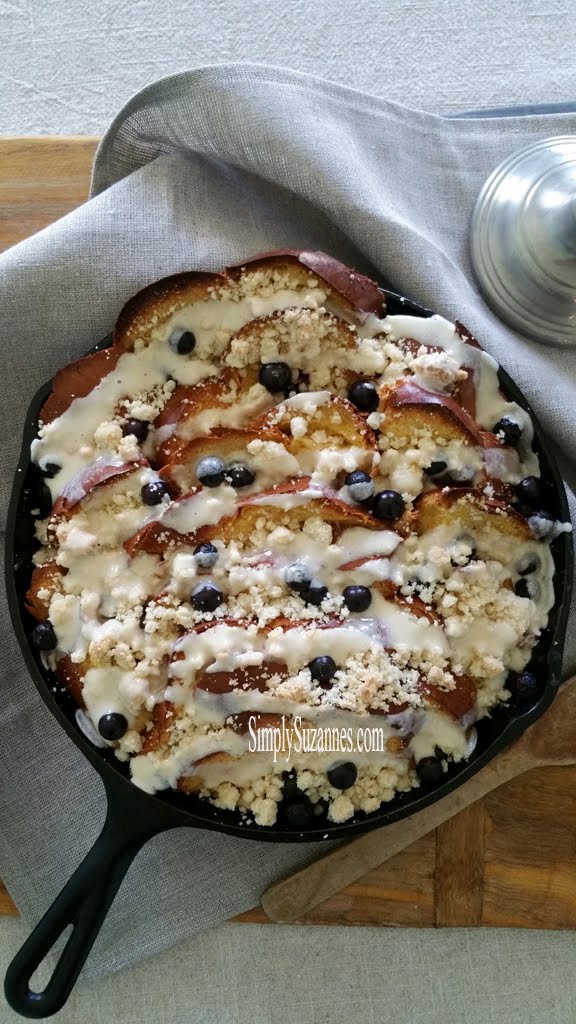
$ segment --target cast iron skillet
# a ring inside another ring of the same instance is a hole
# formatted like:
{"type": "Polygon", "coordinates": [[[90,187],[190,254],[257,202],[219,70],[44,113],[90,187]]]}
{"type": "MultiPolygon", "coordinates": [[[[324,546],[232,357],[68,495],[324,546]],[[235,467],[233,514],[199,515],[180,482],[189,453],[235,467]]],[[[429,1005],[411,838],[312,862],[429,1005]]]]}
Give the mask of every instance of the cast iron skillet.
{"type": "MultiPolygon", "coordinates": [[[[414,791],[399,795],[383,809],[370,814],[358,814],[352,822],[335,826],[320,816],[309,831],[297,832],[282,824],[273,828],[241,824],[234,813],[222,811],[194,796],[170,792],[148,795],[131,784],[127,768],[108,750],[93,745],[79,728],[76,718],[77,706],[43,666],[29,639],[34,624],[24,607],[24,596],[29,582],[32,556],[37,547],[31,511],[42,501],[42,477],[29,460],[30,444],[36,434],[38,414],[51,389],[50,383],[42,387],[34,399],[26,417],[22,452],[12,493],[7,526],[6,561],[8,599],[13,625],[27,666],[41,696],[58,721],[101,776],[107,793],[108,808],[104,826],[94,845],[13,960],[6,974],[5,993],[10,1006],[25,1017],[40,1018],[53,1014],[65,1003],[132,860],[149,838],[163,831],[182,826],[216,830],[240,837],[275,842],[290,842],[350,838],[359,833],[385,825],[421,810],[467,780],[534,722],[551,704],[560,682],[561,660],[572,583],[572,545],[570,535],[563,533],[553,542],[555,603],[548,625],[533,652],[530,667],[539,681],[539,694],[533,703],[498,708],[491,717],[478,724],[478,745],[467,762],[451,766],[443,784],[432,792],[414,791]],[[44,992],[32,992],[29,985],[32,975],[69,925],[73,928],[44,992]]],[[[500,381],[504,392],[532,415],[535,432],[535,448],[540,459],[544,496],[543,504],[560,520],[568,521],[569,513],[564,487],[550,447],[526,400],[505,372],[500,369],[500,381]]],[[[389,313],[402,313],[426,317],[432,312],[394,293],[385,291],[389,313]]],[[[111,342],[109,337],[96,348],[104,348],[111,342]]]]}

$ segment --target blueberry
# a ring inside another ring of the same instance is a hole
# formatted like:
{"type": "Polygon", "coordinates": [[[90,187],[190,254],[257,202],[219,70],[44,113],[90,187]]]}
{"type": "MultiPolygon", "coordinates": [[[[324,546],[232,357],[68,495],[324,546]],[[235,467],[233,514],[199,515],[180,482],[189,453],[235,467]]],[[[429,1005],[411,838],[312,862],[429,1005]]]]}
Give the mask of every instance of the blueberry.
{"type": "Polygon", "coordinates": [[[223,594],[220,588],[213,582],[199,583],[192,591],[191,596],[191,602],[193,607],[196,611],[207,612],[212,612],[223,602],[223,594]]]}
{"type": "Polygon", "coordinates": [[[175,328],[172,332],[169,339],[169,345],[173,352],[179,355],[185,355],[189,354],[194,350],[196,343],[195,335],[190,331],[183,328],[175,328]]]}
{"type": "Polygon", "coordinates": [[[310,825],[313,819],[313,811],[312,806],[309,800],[301,799],[288,804],[285,809],[285,817],[289,827],[299,830],[303,829],[310,825]]]}
{"type": "Polygon", "coordinates": [[[515,487],[515,492],[518,499],[522,502],[532,505],[538,502],[541,497],[541,484],[539,478],[533,476],[529,476],[522,479],[515,487]]]}
{"type": "Polygon", "coordinates": [[[57,639],[56,634],[52,625],[49,621],[45,621],[38,624],[34,629],[32,633],[32,640],[34,644],[39,650],[46,651],[52,651],[57,645],[57,639]]]}
{"type": "Polygon", "coordinates": [[[145,484],[141,489],[141,497],[144,504],[148,506],[154,506],[160,504],[169,493],[168,487],[164,481],[160,480],[152,480],[145,484]]]}
{"type": "Polygon", "coordinates": [[[400,518],[404,512],[405,508],[405,503],[400,493],[394,490],[383,490],[375,495],[372,508],[373,513],[377,518],[391,522],[400,518]]]}
{"type": "Polygon", "coordinates": [[[531,672],[525,671],[519,673],[510,673],[506,683],[507,687],[515,697],[521,701],[529,701],[533,699],[537,696],[539,687],[536,678],[531,672]]]}
{"type": "Polygon", "coordinates": [[[421,759],[416,765],[416,772],[422,787],[431,788],[437,785],[441,780],[444,774],[441,762],[439,759],[433,756],[428,756],[421,759]]]}
{"type": "Polygon", "coordinates": [[[438,476],[444,473],[447,469],[447,462],[440,460],[436,460],[431,463],[424,471],[428,476],[433,477],[438,476]]]}
{"type": "Polygon", "coordinates": [[[522,577],[517,580],[514,586],[514,591],[517,596],[538,600],[541,593],[541,589],[537,580],[522,577]]]}
{"type": "Polygon", "coordinates": [[[364,380],[360,380],[352,384],[348,391],[348,398],[360,411],[369,413],[374,411],[378,408],[379,402],[379,395],[377,389],[371,382],[364,380]]]}
{"type": "Polygon", "coordinates": [[[312,678],[322,684],[328,684],[335,674],[337,667],[335,661],[328,655],[324,655],[314,658],[308,665],[312,678]]]}
{"type": "Polygon", "coordinates": [[[374,493],[374,482],[368,473],[360,470],[356,470],[346,475],[345,484],[348,489],[351,498],[356,502],[361,503],[370,499],[374,493]]]}
{"type": "Polygon", "coordinates": [[[129,419],[123,427],[123,436],[134,435],[139,442],[144,442],[147,438],[149,430],[149,423],[141,420],[133,419],[129,419]]]}
{"type": "Polygon", "coordinates": [[[322,602],[328,595],[328,588],[320,583],[319,581],[313,579],[309,587],[301,591],[300,594],[305,603],[315,606],[320,606],[322,602]]]}
{"type": "Polygon", "coordinates": [[[206,456],[199,461],[196,468],[196,474],[199,481],[203,486],[210,487],[215,487],[219,486],[224,482],[225,476],[225,464],[221,459],[215,456],[206,456]]]}
{"type": "Polygon", "coordinates": [[[194,548],[193,555],[198,566],[203,569],[208,569],[213,567],[218,558],[218,550],[211,542],[206,542],[198,545],[194,548]]]}
{"type": "Polygon", "coordinates": [[[292,801],[297,799],[302,796],[301,792],[298,788],[296,778],[294,772],[283,772],[283,799],[292,801]]]}
{"type": "Polygon", "coordinates": [[[345,790],[351,787],[355,782],[357,778],[357,769],[354,763],[350,762],[343,762],[333,765],[327,772],[327,778],[330,785],[339,790],[345,790]]]}
{"type": "Polygon", "coordinates": [[[518,423],[506,417],[499,420],[494,426],[493,433],[503,439],[504,444],[510,446],[517,446],[522,435],[522,428],[518,423]]]}
{"type": "Polygon", "coordinates": [[[286,568],[284,572],[284,579],[288,586],[294,591],[299,592],[309,589],[312,583],[312,577],[308,568],[302,563],[293,563],[286,568]]]}
{"type": "Polygon", "coordinates": [[[347,608],[352,612],[363,612],[370,606],[372,599],[371,591],[368,587],[360,585],[351,585],[344,588],[342,595],[347,608]]]}
{"type": "Polygon", "coordinates": [[[240,463],[232,463],[227,468],[225,474],[225,479],[233,488],[238,489],[249,486],[255,481],[255,473],[248,467],[240,463]]]}
{"type": "Polygon", "coordinates": [[[538,556],[533,553],[529,553],[520,558],[516,568],[519,575],[524,576],[534,573],[540,568],[541,562],[538,556]]]}
{"type": "Polygon", "coordinates": [[[61,465],[53,462],[47,462],[42,471],[44,476],[51,479],[62,469],[61,465]]]}
{"type": "Polygon", "coordinates": [[[129,725],[126,718],[123,714],[116,712],[110,712],[101,716],[98,723],[98,731],[103,738],[109,741],[119,740],[126,732],[129,725]]]}
{"type": "Polygon", "coordinates": [[[537,539],[543,539],[549,536],[552,532],[554,525],[554,517],[548,512],[544,510],[538,510],[528,517],[528,523],[534,535],[537,539]]]}
{"type": "Polygon", "coordinates": [[[284,362],[269,362],[261,365],[259,372],[259,383],[271,393],[283,392],[289,390],[292,384],[292,372],[288,364],[284,362]]]}
{"type": "Polygon", "coordinates": [[[514,584],[514,593],[518,596],[524,598],[530,598],[531,596],[529,585],[527,579],[521,578],[514,584]]]}

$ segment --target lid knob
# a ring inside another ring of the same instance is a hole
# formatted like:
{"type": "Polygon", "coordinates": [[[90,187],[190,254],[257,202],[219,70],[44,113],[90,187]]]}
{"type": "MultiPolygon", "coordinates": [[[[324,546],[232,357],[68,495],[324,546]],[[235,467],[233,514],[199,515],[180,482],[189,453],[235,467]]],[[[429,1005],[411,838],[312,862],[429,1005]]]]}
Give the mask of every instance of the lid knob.
{"type": "Polygon", "coordinates": [[[540,141],[506,159],[487,179],[477,199],[471,223],[471,262],[480,290],[497,315],[519,333],[548,344],[576,345],[576,136],[557,136],[540,141]]]}

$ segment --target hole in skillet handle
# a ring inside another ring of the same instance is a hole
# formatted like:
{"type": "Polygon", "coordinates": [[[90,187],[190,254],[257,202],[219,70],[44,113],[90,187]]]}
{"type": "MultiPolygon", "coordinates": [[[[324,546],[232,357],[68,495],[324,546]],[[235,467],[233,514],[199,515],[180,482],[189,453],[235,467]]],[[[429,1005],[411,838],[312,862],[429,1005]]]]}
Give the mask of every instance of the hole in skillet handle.
{"type": "Polygon", "coordinates": [[[122,792],[107,784],[108,810],[102,831],[84,859],[14,958],[6,972],[4,990],[6,1001],[13,1010],[25,1017],[35,1019],[51,1016],[63,1007],[69,996],[118,890],[136,854],[151,837],[174,826],[174,821],[167,825],[165,815],[155,816],[136,790],[127,802],[122,792]],[[33,991],[29,985],[32,977],[63,934],[71,925],[72,931],[43,991],[33,991]]]}

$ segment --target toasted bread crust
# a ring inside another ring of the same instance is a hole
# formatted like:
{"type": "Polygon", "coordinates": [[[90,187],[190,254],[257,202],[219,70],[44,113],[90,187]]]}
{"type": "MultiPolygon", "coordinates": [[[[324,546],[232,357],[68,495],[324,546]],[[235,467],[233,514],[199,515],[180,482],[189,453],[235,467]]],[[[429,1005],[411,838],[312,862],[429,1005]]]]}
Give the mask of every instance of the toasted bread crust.
{"type": "Polygon", "coordinates": [[[383,317],[385,313],[385,298],[380,288],[374,281],[352,269],[324,252],[311,250],[276,250],[258,256],[228,268],[229,273],[233,274],[244,267],[267,267],[272,259],[277,263],[281,261],[287,266],[300,264],[318,276],[347,301],[351,308],[368,313],[373,313],[383,317]]]}
{"type": "Polygon", "coordinates": [[[206,437],[198,437],[178,449],[173,455],[170,462],[160,470],[159,474],[162,479],[172,482],[182,488],[190,488],[197,485],[196,466],[201,459],[207,456],[216,456],[227,462],[244,452],[250,442],[255,440],[283,444],[286,438],[280,431],[238,428],[226,429],[216,428],[206,437]]]}
{"type": "Polygon", "coordinates": [[[426,618],[429,622],[437,624],[442,623],[442,618],[438,612],[430,606],[425,604],[418,596],[412,595],[409,599],[400,593],[396,584],[391,580],[385,580],[381,581],[376,581],[373,585],[374,589],[387,599],[402,607],[406,612],[415,616],[426,618]]]}
{"type": "Polygon", "coordinates": [[[122,353],[119,349],[107,348],[88,355],[67,365],[59,370],[54,378],[51,393],[41,409],[39,420],[44,424],[48,424],[64,413],[75,399],[87,396],[105,376],[113,371],[122,353]]]}
{"type": "Polygon", "coordinates": [[[169,549],[192,546],[217,539],[226,544],[233,540],[240,543],[248,543],[259,522],[265,514],[270,530],[279,525],[298,530],[311,517],[318,517],[334,526],[337,535],[347,528],[357,526],[372,530],[382,529],[382,523],[362,508],[348,504],[333,493],[327,494],[320,492],[304,504],[288,509],[254,502],[283,493],[293,493],[306,488],[309,482],[307,478],[300,478],[266,492],[258,493],[239,502],[234,515],[221,519],[216,525],[204,526],[192,533],[180,533],[156,521],[146,525],[125,543],[124,547],[131,557],[142,551],[151,554],[162,555],[169,549]]]}
{"type": "Polygon", "coordinates": [[[75,398],[87,396],[107,374],[111,372],[122,354],[133,349],[138,340],[148,341],[152,326],[156,327],[179,309],[198,301],[203,301],[239,280],[244,267],[278,275],[283,272],[293,276],[295,283],[303,284],[312,274],[328,287],[332,301],[346,310],[384,314],[385,305],[383,294],[375,283],[363,275],[356,273],[326,254],[312,251],[278,250],[252,259],[221,272],[210,273],[190,271],[168,276],[145,287],[124,305],[114,328],[112,346],[84,357],[62,368],[55,376],[51,393],[40,413],[40,420],[46,425],[65,412],[75,398]]]}
{"type": "Polygon", "coordinates": [[[172,728],[178,716],[178,711],[174,704],[166,701],[162,701],[155,704],[152,715],[152,726],[149,731],[145,734],[141,750],[143,754],[149,753],[166,746],[169,740],[172,728]]]}
{"type": "Polygon", "coordinates": [[[283,435],[285,444],[289,451],[297,452],[307,448],[325,448],[328,442],[337,442],[338,446],[365,448],[370,453],[375,453],[377,449],[375,433],[366,423],[366,416],[361,414],[348,400],[333,395],[328,402],[316,407],[310,415],[286,406],[280,416],[275,409],[261,417],[257,424],[264,429],[274,429],[283,435]],[[302,437],[294,437],[292,431],[292,421],[295,416],[300,416],[305,419],[307,427],[306,432],[302,437]],[[320,430],[327,436],[320,441],[314,439],[313,433],[320,430]]]}
{"type": "Polygon", "coordinates": [[[425,680],[421,681],[421,692],[429,702],[451,715],[454,719],[459,720],[472,711],[475,705],[477,688],[474,682],[467,675],[455,675],[456,685],[452,690],[442,689],[425,680]]]}
{"type": "Polygon", "coordinates": [[[382,403],[384,411],[383,429],[394,446],[402,446],[410,441],[412,437],[419,430],[450,440],[457,439],[468,445],[483,446],[482,433],[468,412],[451,396],[432,392],[409,380],[405,380],[391,388],[384,389],[382,395],[382,403]]]}
{"type": "Polygon", "coordinates": [[[225,366],[246,367],[252,363],[257,366],[266,360],[262,350],[276,340],[277,355],[272,358],[280,358],[296,369],[300,368],[297,356],[293,354],[293,343],[295,338],[307,341],[320,330],[324,333],[320,336],[324,343],[328,338],[333,344],[337,344],[340,351],[344,350],[355,351],[356,347],[355,334],[346,322],[335,315],[324,310],[305,309],[281,309],[267,315],[250,320],[231,337],[222,357],[225,366]]]}
{"type": "Polygon", "coordinates": [[[292,276],[294,283],[303,286],[312,274],[326,285],[334,302],[348,309],[382,314],[384,306],[383,296],[376,284],[363,276],[356,274],[332,258],[321,253],[280,250],[250,260],[219,273],[190,272],[172,275],[149,285],[128,301],[121,311],[114,331],[113,344],[124,351],[132,349],[137,339],[147,342],[152,318],[156,327],[180,309],[195,302],[205,300],[224,291],[227,286],[245,276],[244,269],[278,275],[283,272],[292,276]]]}
{"type": "Polygon", "coordinates": [[[82,693],[84,677],[88,666],[84,663],[74,663],[68,654],[59,658],[56,664],[55,673],[58,680],[65,688],[80,707],[85,707],[82,693]]]}
{"type": "Polygon", "coordinates": [[[26,593],[25,602],[26,610],[39,622],[46,621],[48,617],[49,607],[52,596],[56,593],[62,592],[62,581],[67,570],[54,561],[50,561],[34,568],[32,573],[30,585],[26,593]],[[48,591],[48,597],[39,595],[44,591],[48,591]]]}
{"type": "Polygon", "coordinates": [[[432,491],[420,496],[415,503],[414,529],[420,535],[439,526],[460,522],[463,528],[472,532],[485,530],[494,531],[504,537],[513,538],[520,542],[532,540],[532,535],[529,524],[522,515],[510,506],[502,502],[488,499],[482,493],[471,489],[453,488],[445,488],[441,491],[432,491]]]}
{"type": "Polygon", "coordinates": [[[165,277],[148,285],[131,298],[122,308],[116,323],[113,335],[113,345],[122,351],[132,350],[136,341],[140,339],[149,326],[148,322],[151,317],[161,322],[178,309],[209,297],[210,289],[217,289],[226,283],[226,274],[188,271],[165,277]]]}
{"type": "Polygon", "coordinates": [[[148,466],[148,461],[142,458],[136,462],[125,463],[120,465],[104,462],[100,465],[97,461],[90,464],[73,478],[65,488],[55,503],[52,510],[51,519],[56,520],[69,517],[81,502],[90,494],[97,490],[126,476],[140,468],[148,466]]]}
{"type": "MultiPolygon", "coordinates": [[[[283,525],[290,529],[299,529],[310,516],[316,516],[335,526],[338,532],[353,526],[361,526],[367,529],[376,530],[383,528],[381,522],[363,509],[352,506],[337,497],[319,494],[317,498],[312,498],[306,504],[287,509],[265,504],[254,505],[254,499],[260,501],[266,496],[258,493],[253,500],[249,498],[239,504],[237,512],[233,516],[222,520],[215,526],[202,527],[193,537],[196,543],[219,538],[224,544],[233,540],[244,542],[248,541],[256,529],[256,525],[264,512],[271,529],[276,525],[283,525]]],[[[271,493],[282,493],[278,489],[271,493]]]]}

